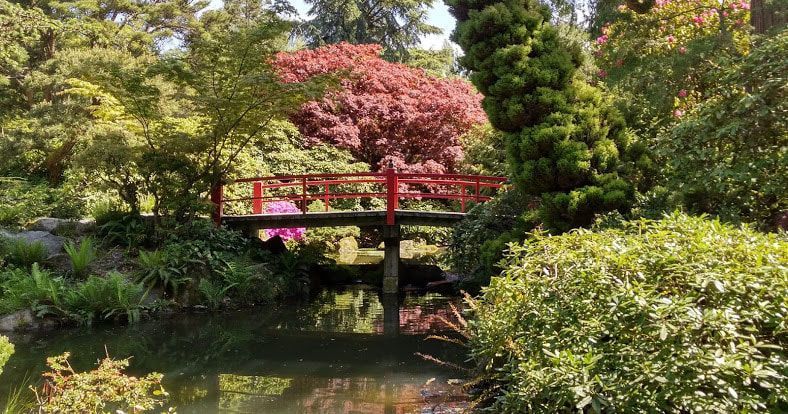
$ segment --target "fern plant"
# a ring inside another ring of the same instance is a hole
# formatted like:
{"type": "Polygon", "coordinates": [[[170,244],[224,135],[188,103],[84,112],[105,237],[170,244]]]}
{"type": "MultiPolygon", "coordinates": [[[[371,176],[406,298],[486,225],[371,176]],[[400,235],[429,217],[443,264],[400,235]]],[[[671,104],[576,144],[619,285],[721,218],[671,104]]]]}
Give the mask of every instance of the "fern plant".
{"type": "Polygon", "coordinates": [[[71,317],[89,325],[96,319],[125,319],[130,323],[135,323],[141,319],[142,305],[145,296],[144,289],[141,284],[129,282],[124,275],[117,272],[111,272],[105,277],[90,276],[86,281],[65,293],[64,305],[71,317]]]}
{"type": "Polygon", "coordinates": [[[70,260],[73,274],[78,277],[86,277],[90,265],[96,258],[96,251],[95,242],[92,237],[87,237],[80,242],[79,246],[76,246],[74,242],[69,242],[64,245],[64,249],[70,260]]]}
{"type": "Polygon", "coordinates": [[[140,251],[139,256],[139,264],[141,268],[137,281],[150,288],[161,286],[169,297],[176,297],[180,288],[190,282],[191,278],[186,276],[183,268],[173,264],[166,252],[158,249],[153,251],[140,251]]]}
{"type": "Polygon", "coordinates": [[[198,289],[202,297],[209,308],[214,310],[219,308],[223,299],[227,296],[228,291],[236,286],[233,284],[223,286],[208,279],[201,279],[199,284],[198,289]]]}

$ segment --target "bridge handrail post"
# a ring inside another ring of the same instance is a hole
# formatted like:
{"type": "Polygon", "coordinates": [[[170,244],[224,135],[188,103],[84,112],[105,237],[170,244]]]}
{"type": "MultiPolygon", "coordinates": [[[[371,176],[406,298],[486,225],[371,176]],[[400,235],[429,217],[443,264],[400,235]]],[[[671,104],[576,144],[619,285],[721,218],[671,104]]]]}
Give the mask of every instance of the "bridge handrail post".
{"type": "Polygon", "coordinates": [[[395,211],[398,207],[398,178],[396,170],[391,163],[386,170],[386,184],[387,204],[386,225],[395,225],[395,211]]]}
{"type": "Polygon", "coordinates": [[[223,212],[223,185],[220,180],[212,186],[210,194],[210,200],[213,205],[213,208],[211,212],[211,216],[212,220],[218,228],[221,224],[223,212]]]}
{"type": "Polygon", "coordinates": [[[303,178],[302,179],[302,214],[306,214],[308,209],[307,202],[307,178],[305,177],[303,178]]]}
{"type": "Polygon", "coordinates": [[[263,184],[260,180],[253,183],[253,214],[262,214],[264,205],[263,204],[263,184]]]}

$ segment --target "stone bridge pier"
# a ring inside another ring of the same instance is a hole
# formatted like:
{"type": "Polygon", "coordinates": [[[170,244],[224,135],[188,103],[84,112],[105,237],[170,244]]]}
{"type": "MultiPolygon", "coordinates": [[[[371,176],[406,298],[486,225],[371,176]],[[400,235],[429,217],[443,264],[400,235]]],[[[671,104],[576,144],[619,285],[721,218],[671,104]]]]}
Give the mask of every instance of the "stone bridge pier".
{"type": "Polygon", "coordinates": [[[400,253],[401,230],[400,225],[386,225],[383,229],[384,253],[384,273],[382,290],[384,294],[397,293],[399,285],[400,253]]]}

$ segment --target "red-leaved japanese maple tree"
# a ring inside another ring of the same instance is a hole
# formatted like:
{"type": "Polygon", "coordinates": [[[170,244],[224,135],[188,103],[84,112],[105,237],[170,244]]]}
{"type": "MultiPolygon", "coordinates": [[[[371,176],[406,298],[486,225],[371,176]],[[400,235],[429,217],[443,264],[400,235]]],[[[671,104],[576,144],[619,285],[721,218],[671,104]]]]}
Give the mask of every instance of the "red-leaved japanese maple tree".
{"type": "Polygon", "coordinates": [[[419,173],[443,173],[455,171],[463,155],[459,137],[474,125],[485,121],[486,117],[481,107],[481,97],[467,81],[460,79],[446,79],[430,76],[420,69],[383,60],[380,56],[382,50],[379,45],[355,45],[341,43],[314,49],[278,54],[275,64],[284,80],[291,82],[302,81],[317,75],[339,73],[343,75],[340,88],[327,94],[322,100],[307,103],[291,119],[297,126],[309,144],[329,143],[348,150],[359,160],[368,163],[377,169],[383,169],[391,162],[399,171],[419,173]]]}

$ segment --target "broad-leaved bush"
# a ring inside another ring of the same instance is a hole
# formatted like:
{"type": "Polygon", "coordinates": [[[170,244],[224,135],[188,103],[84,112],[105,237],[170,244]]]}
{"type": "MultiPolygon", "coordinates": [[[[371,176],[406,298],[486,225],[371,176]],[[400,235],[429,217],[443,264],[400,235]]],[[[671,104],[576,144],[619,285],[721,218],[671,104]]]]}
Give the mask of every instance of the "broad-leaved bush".
{"type": "Polygon", "coordinates": [[[148,412],[162,408],[168,396],[161,384],[162,374],[153,373],[140,377],[127,375],[123,372],[129,365],[129,359],[115,360],[108,357],[102,359],[95,370],[83,372],[76,372],[69,363],[69,352],[58,356],[47,358],[47,363],[51,371],[44,374],[47,385],[37,395],[40,411],[46,413],[78,414],[87,413],[117,413],[121,412],[136,413],[148,412]]]}
{"type": "Polygon", "coordinates": [[[784,412],[788,406],[788,318],[788,239],[785,234],[763,234],[746,227],[738,228],[709,219],[676,213],[661,220],[636,220],[594,230],[577,230],[557,237],[538,233],[511,251],[501,276],[493,278],[473,310],[471,356],[487,379],[489,402],[496,413],[567,412],[654,412],[683,413],[784,412]]]}
{"type": "Polygon", "coordinates": [[[753,222],[765,230],[788,225],[788,208],[788,97],[786,93],[786,74],[788,70],[788,29],[771,37],[764,38],[749,55],[715,72],[720,85],[670,130],[663,134],[657,142],[658,152],[665,161],[667,186],[677,194],[680,202],[691,211],[718,215],[725,220],[753,222]]]}
{"type": "Polygon", "coordinates": [[[0,336],[0,375],[2,375],[3,367],[7,362],[11,356],[14,352],[14,345],[9,341],[7,337],[3,336],[0,336]]]}

